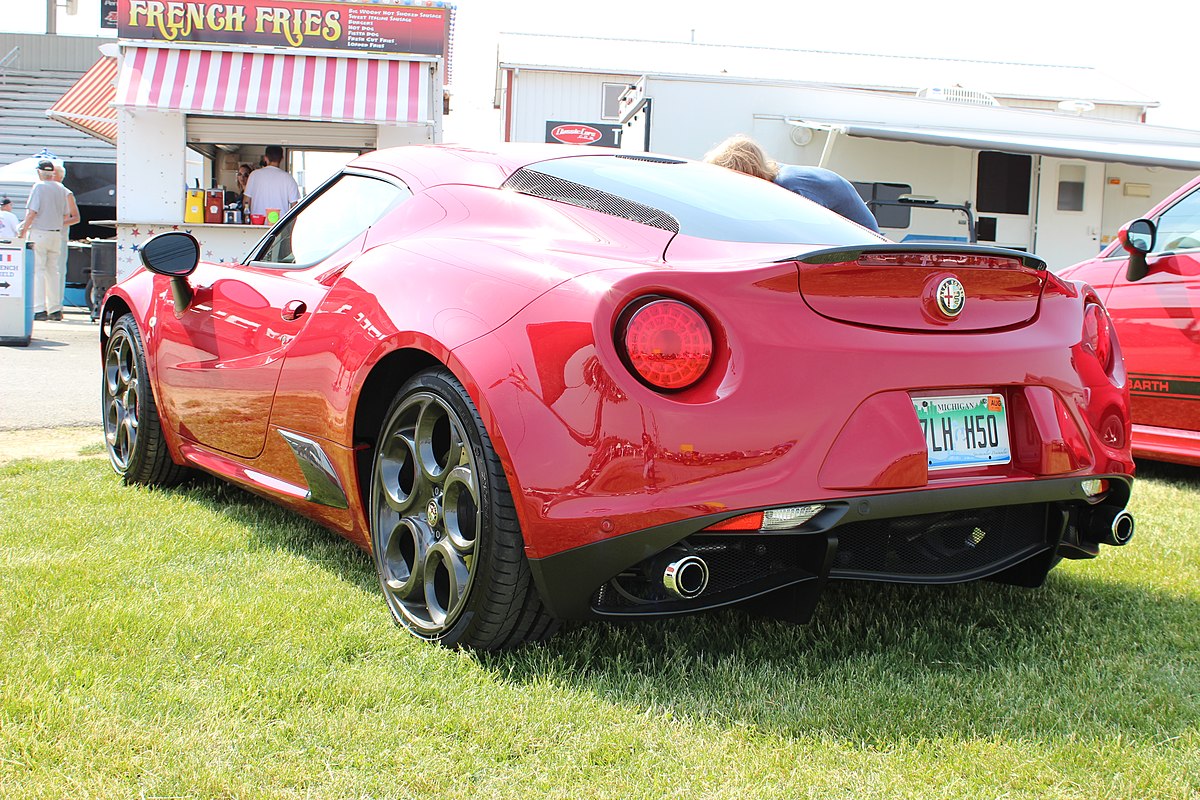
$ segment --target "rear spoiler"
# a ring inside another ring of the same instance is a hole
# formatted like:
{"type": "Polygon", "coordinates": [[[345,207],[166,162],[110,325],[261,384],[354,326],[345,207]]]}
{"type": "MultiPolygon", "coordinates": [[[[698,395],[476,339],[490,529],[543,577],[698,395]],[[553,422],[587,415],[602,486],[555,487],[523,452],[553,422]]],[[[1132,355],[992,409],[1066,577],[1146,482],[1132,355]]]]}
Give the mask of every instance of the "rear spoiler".
{"type": "Polygon", "coordinates": [[[957,256],[972,256],[1015,259],[1027,268],[1044,272],[1047,267],[1045,261],[1025,251],[997,247],[963,244],[918,243],[908,244],[885,243],[881,244],[841,246],[820,249],[787,259],[780,259],[780,263],[788,261],[796,261],[814,265],[851,262],[859,260],[864,254],[884,254],[907,253],[957,256]]]}

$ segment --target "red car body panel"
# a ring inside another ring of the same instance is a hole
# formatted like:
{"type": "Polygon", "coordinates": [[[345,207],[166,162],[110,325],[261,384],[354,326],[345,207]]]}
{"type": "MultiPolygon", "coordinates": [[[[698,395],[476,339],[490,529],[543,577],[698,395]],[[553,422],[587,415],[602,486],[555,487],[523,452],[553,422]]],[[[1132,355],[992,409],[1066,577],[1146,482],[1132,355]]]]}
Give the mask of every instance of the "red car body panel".
{"type": "MultiPolygon", "coordinates": [[[[542,562],[651,529],[732,516],[734,512],[804,503],[858,501],[863,516],[877,497],[991,487],[1035,495],[1045,479],[1130,478],[1128,388],[1120,359],[1107,371],[1082,342],[1085,305],[1097,299],[1091,289],[1019,262],[943,261],[924,267],[873,267],[844,256],[834,265],[805,262],[821,246],[722,242],[686,236],[584,208],[498,189],[514,170],[537,159],[565,157],[566,149],[535,147],[488,153],[447,148],[408,148],[365,155],[350,168],[400,177],[415,194],[329,258],[303,270],[203,263],[189,279],[196,297],[182,314],[173,307],[169,278],[142,270],[116,285],[106,300],[107,317],[130,309],[142,333],[166,439],[175,461],[200,467],[285,504],[369,548],[366,502],[371,441],[381,382],[413,365],[445,364],[464,386],[477,407],[509,481],[529,559],[542,562]],[[629,372],[613,336],[624,309],[636,298],[660,295],[681,299],[698,310],[712,329],[715,357],[703,379],[681,392],[655,392],[629,372]],[[1009,411],[1012,462],[932,473],[912,398],[999,392],[1009,411]],[[305,475],[280,432],[300,433],[321,445],[349,498],[347,509],[315,504],[306,495],[305,475]],[[959,277],[971,301],[958,321],[935,315],[933,292],[951,272],[959,277]]],[[[577,605],[546,602],[563,615],[577,615],[577,605]]],[[[543,595],[555,592],[539,571],[543,595]]]]}
{"type": "MultiPolygon", "coordinates": [[[[1126,279],[1129,255],[1116,240],[1097,257],[1065,269],[1062,276],[1090,283],[1105,303],[1120,340],[1130,378],[1134,455],[1200,466],[1200,240],[1178,248],[1169,248],[1170,242],[1162,241],[1147,257],[1148,275],[1134,282],[1126,279]]],[[[1194,179],[1153,208],[1146,217],[1157,222],[1163,214],[1180,206],[1181,202],[1200,203],[1200,178],[1194,179]]]]}

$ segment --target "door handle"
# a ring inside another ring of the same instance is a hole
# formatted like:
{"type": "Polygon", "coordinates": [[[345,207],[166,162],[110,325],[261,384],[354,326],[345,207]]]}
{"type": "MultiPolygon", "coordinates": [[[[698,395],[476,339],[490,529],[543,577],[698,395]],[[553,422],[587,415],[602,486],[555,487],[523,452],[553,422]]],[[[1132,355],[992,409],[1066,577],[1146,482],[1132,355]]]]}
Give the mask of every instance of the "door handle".
{"type": "Polygon", "coordinates": [[[281,315],[284,320],[294,321],[306,312],[306,304],[300,300],[293,300],[285,304],[281,311],[281,315]]]}

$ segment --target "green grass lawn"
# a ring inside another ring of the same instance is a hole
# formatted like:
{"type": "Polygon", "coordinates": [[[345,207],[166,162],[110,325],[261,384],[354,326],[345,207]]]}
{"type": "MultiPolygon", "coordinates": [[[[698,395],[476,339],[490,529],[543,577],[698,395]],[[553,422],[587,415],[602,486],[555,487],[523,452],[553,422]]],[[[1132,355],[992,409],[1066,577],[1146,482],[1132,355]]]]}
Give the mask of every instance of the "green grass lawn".
{"type": "Polygon", "coordinates": [[[834,586],[823,599],[813,624],[803,627],[727,612],[661,622],[574,626],[547,644],[490,656],[451,652],[415,641],[391,624],[368,557],[335,535],[239,491],[207,482],[169,493],[122,487],[104,461],[19,462],[0,468],[0,787],[1,798],[663,798],[1200,798],[1200,470],[1146,466],[1133,496],[1139,527],[1134,543],[1089,562],[1065,562],[1038,591],[988,584],[929,588],[858,584],[834,586]]]}

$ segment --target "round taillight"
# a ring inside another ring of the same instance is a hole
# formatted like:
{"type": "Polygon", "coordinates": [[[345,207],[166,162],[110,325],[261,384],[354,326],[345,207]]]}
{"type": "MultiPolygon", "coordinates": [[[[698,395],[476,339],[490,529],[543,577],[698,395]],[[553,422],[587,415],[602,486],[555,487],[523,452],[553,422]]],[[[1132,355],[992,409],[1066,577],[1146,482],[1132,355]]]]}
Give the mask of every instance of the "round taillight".
{"type": "Polygon", "coordinates": [[[1109,317],[1102,307],[1097,303],[1090,303],[1085,307],[1083,333],[1083,343],[1097,359],[1106,372],[1110,369],[1112,358],[1112,343],[1109,317]]]}
{"type": "Polygon", "coordinates": [[[658,299],[641,306],[630,315],[624,325],[623,340],[624,351],[634,372],[651,387],[667,390],[681,390],[693,385],[703,377],[712,361],[713,343],[711,331],[703,316],[691,306],[677,300],[658,299]]]}

